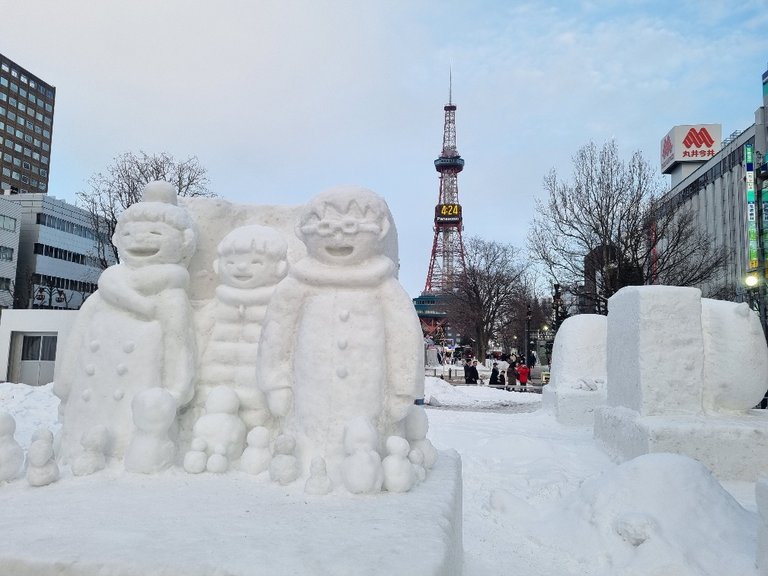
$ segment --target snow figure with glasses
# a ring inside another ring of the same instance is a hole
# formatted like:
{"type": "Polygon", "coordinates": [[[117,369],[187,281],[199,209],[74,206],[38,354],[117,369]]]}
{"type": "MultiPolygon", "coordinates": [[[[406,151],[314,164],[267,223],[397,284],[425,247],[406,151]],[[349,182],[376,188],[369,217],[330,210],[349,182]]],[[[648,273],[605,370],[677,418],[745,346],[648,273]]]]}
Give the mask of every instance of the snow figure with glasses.
{"type": "Polygon", "coordinates": [[[396,279],[396,263],[385,255],[385,237],[394,232],[391,214],[384,200],[369,190],[355,187],[339,187],[319,194],[306,205],[296,225],[296,233],[307,247],[307,256],[292,265],[287,276],[278,286],[271,302],[263,329],[257,365],[257,383],[266,395],[269,409],[277,418],[280,433],[294,436],[302,477],[307,477],[313,457],[325,459],[329,478],[337,485],[341,483],[341,466],[345,457],[344,442],[345,428],[362,417],[375,428],[379,453],[389,435],[404,435],[404,417],[415,400],[423,397],[422,335],[418,319],[409,297],[396,279]]]}

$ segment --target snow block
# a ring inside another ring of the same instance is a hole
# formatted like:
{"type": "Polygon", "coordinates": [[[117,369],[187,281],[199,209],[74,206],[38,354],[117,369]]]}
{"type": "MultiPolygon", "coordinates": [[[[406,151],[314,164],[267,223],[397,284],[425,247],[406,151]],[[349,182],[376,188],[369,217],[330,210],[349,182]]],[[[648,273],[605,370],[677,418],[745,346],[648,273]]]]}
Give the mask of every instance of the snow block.
{"type": "Polygon", "coordinates": [[[594,438],[604,451],[616,461],[625,461],[644,454],[666,452],[686,455],[707,466],[719,480],[734,480],[754,482],[765,469],[765,463],[768,459],[768,412],[761,410],[752,410],[744,414],[732,415],[727,414],[643,416],[635,411],[621,407],[601,406],[595,410],[594,438]]]}
{"type": "Polygon", "coordinates": [[[606,403],[606,380],[607,318],[601,315],[583,314],[566,319],[558,330],[553,345],[551,375],[550,381],[542,390],[542,406],[553,413],[559,423],[567,425],[589,426],[593,424],[595,407],[606,403]]]}
{"type": "Polygon", "coordinates": [[[91,576],[113,574],[123,576],[255,576],[281,574],[304,575],[367,575],[460,576],[463,570],[461,457],[454,451],[442,452],[426,480],[407,493],[367,497],[340,493],[317,497],[303,495],[303,483],[282,487],[244,473],[221,475],[189,475],[177,470],[154,476],[124,474],[104,479],[110,470],[85,478],[66,478],[43,489],[30,490],[26,483],[16,482],[0,489],[0,574],[19,576],[91,576]]]}
{"type": "Polygon", "coordinates": [[[699,289],[662,286],[625,287],[610,298],[607,333],[609,343],[607,357],[608,391],[606,396],[610,406],[623,406],[645,415],[668,413],[699,413],[701,409],[704,346],[702,330],[701,294],[699,289]]]}

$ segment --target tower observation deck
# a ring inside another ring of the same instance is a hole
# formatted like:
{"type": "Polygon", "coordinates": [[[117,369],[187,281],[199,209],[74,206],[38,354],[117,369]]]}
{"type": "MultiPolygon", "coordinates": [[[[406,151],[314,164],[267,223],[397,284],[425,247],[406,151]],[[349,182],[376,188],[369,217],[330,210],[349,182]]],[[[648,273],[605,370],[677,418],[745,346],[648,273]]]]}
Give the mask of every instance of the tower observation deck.
{"type": "Polygon", "coordinates": [[[464,161],[457,152],[455,114],[457,107],[453,104],[449,94],[449,103],[444,106],[445,115],[442,154],[433,162],[440,175],[439,197],[434,216],[434,237],[429,266],[423,294],[438,295],[450,292],[465,267],[465,255],[462,235],[463,227],[462,209],[459,199],[457,175],[464,169],[464,161]]]}

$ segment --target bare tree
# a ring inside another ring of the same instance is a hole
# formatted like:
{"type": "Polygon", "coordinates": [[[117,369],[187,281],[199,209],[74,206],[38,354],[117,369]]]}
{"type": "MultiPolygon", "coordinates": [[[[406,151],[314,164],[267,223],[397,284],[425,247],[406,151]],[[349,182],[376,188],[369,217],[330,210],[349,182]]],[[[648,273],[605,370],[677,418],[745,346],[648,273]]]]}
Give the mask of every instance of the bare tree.
{"type": "Polygon", "coordinates": [[[528,239],[529,249],[533,258],[544,266],[550,278],[596,313],[607,314],[607,298],[626,285],[659,284],[690,286],[713,282],[723,270],[725,255],[697,226],[692,211],[678,209],[662,200],[663,182],[638,151],[627,161],[621,160],[616,143],[610,140],[600,148],[591,142],[580,149],[573,158],[573,181],[562,181],[553,169],[545,178],[544,186],[549,198],[537,202],[537,213],[528,239]]]}
{"type": "Polygon", "coordinates": [[[119,261],[117,250],[111,240],[114,232],[118,216],[128,207],[141,199],[141,192],[146,183],[157,180],[165,180],[174,185],[179,196],[213,196],[208,187],[207,171],[194,156],[181,161],[166,153],[148,154],[140,150],[138,154],[127,152],[115,158],[112,164],[107,167],[105,172],[94,174],[88,181],[88,189],[77,194],[81,206],[89,212],[93,228],[97,235],[97,252],[95,257],[100,267],[105,268],[109,266],[112,259],[119,261]]]}
{"type": "Polygon", "coordinates": [[[473,347],[477,357],[484,359],[490,340],[499,335],[508,319],[509,306],[520,292],[520,279],[524,268],[518,261],[516,249],[510,245],[486,240],[476,237],[469,237],[465,247],[466,268],[451,293],[446,296],[446,309],[451,323],[459,332],[473,340],[473,347]]]}

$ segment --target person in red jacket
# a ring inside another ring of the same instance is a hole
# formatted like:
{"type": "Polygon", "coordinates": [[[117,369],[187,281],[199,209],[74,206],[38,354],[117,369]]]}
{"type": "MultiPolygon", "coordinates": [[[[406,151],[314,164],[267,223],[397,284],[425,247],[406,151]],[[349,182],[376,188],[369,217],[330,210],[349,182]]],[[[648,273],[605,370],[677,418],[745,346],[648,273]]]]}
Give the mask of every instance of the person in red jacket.
{"type": "Polygon", "coordinates": [[[530,372],[529,368],[527,367],[525,363],[521,363],[517,368],[518,378],[521,386],[527,386],[528,381],[530,372]]]}

